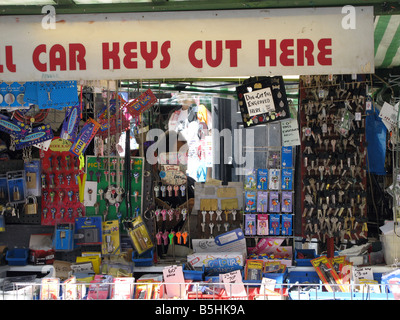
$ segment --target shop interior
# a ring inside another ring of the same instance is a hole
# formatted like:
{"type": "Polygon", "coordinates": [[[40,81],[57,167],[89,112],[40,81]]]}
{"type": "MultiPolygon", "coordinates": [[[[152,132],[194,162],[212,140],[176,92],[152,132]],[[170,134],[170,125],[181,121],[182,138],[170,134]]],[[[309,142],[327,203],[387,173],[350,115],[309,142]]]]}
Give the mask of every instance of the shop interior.
{"type": "Polygon", "coordinates": [[[398,108],[400,92],[400,68],[383,65],[373,73],[353,74],[278,75],[178,79],[142,79],[46,81],[4,81],[0,82],[0,300],[395,300],[399,299],[400,212],[398,194],[399,183],[398,108]]]}

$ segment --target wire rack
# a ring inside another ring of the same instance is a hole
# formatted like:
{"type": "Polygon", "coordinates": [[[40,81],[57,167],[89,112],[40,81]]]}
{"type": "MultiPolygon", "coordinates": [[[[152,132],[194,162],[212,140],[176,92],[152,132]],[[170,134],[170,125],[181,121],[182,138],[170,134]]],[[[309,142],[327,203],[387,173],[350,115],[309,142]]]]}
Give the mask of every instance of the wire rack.
{"type": "Polygon", "coordinates": [[[392,284],[353,284],[341,285],[329,284],[329,291],[324,284],[300,283],[291,284],[287,283],[277,284],[272,287],[264,284],[244,283],[212,283],[204,282],[182,283],[133,283],[119,284],[117,293],[115,283],[87,283],[61,284],[57,286],[32,282],[18,282],[4,289],[0,295],[0,299],[7,300],[173,300],[179,299],[184,300],[400,300],[400,283],[392,284]],[[168,288],[172,284],[179,293],[173,296],[168,294],[168,288]],[[344,293],[339,286],[344,287],[344,293]]]}

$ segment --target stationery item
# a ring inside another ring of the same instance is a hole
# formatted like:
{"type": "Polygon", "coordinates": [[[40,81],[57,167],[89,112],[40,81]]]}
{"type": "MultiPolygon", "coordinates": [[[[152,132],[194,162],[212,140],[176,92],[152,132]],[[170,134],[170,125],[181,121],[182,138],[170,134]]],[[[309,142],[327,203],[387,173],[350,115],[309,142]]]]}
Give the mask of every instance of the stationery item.
{"type": "Polygon", "coordinates": [[[257,171],[255,170],[250,170],[250,171],[246,173],[244,189],[247,190],[253,190],[257,188],[257,171]]]}
{"type": "Polygon", "coordinates": [[[245,273],[245,280],[261,280],[263,274],[264,262],[263,260],[259,259],[248,259],[246,260],[245,273]]]}
{"type": "Polygon", "coordinates": [[[80,117],[80,107],[78,106],[71,106],[66,109],[66,113],[65,118],[63,122],[61,131],[60,136],[60,138],[73,141],[76,139],[78,130],[78,126],[81,118],[80,117]]]}
{"type": "Polygon", "coordinates": [[[258,191],[257,194],[257,212],[267,212],[268,210],[268,191],[258,191]]]}
{"type": "Polygon", "coordinates": [[[268,214],[258,214],[257,217],[257,235],[268,235],[268,214]]]}
{"type": "Polygon", "coordinates": [[[281,162],[281,150],[277,150],[269,149],[268,152],[267,168],[280,168],[281,162]]]}
{"type": "Polygon", "coordinates": [[[250,212],[255,212],[256,210],[256,204],[257,204],[256,200],[257,192],[255,191],[246,191],[245,194],[245,211],[250,212]]]}
{"type": "Polygon", "coordinates": [[[267,190],[268,188],[268,169],[258,169],[257,172],[257,189],[260,190],[267,190]]]}
{"type": "Polygon", "coordinates": [[[281,169],[269,169],[269,181],[268,186],[269,190],[279,190],[280,182],[281,169]]]}
{"type": "Polygon", "coordinates": [[[293,235],[292,234],[292,219],[293,215],[291,214],[282,214],[281,219],[282,227],[281,234],[287,236],[293,235]]]}
{"type": "Polygon", "coordinates": [[[269,217],[269,235],[279,235],[280,233],[280,215],[278,214],[270,214],[269,217]]]}
{"type": "Polygon", "coordinates": [[[291,192],[284,191],[282,192],[281,203],[281,211],[287,213],[291,213],[292,211],[292,203],[293,193],[291,192]]]}
{"type": "Polygon", "coordinates": [[[244,219],[245,217],[245,234],[248,235],[253,236],[251,235],[256,235],[256,227],[257,215],[255,214],[245,214],[244,219]]]}
{"type": "Polygon", "coordinates": [[[290,169],[282,169],[281,185],[281,189],[284,190],[292,190],[293,188],[293,169],[289,168],[290,169]]]}
{"type": "Polygon", "coordinates": [[[280,212],[281,207],[280,203],[279,192],[275,191],[271,191],[269,194],[269,212],[273,213],[278,212],[280,212]]]}
{"type": "Polygon", "coordinates": [[[293,147],[291,146],[282,146],[281,159],[281,168],[292,168],[293,166],[293,147]]]}
{"type": "Polygon", "coordinates": [[[80,132],[78,137],[71,146],[70,151],[71,152],[77,156],[79,156],[84,153],[89,144],[96,134],[100,127],[100,124],[91,118],[89,118],[84,125],[81,131],[80,132]]]}

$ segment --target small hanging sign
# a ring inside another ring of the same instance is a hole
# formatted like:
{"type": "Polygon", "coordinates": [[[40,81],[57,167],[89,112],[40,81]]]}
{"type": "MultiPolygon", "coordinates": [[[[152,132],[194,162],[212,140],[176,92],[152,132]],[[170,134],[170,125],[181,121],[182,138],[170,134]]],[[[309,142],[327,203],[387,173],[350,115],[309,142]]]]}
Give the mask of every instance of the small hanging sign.
{"type": "Polygon", "coordinates": [[[290,113],[283,78],[279,76],[275,77],[250,78],[240,86],[236,88],[239,104],[240,111],[242,116],[244,128],[256,125],[263,124],[288,118],[290,117],[290,113]]]}
{"type": "Polygon", "coordinates": [[[127,102],[121,106],[126,109],[133,117],[140,115],[151,107],[157,102],[157,98],[156,97],[151,90],[152,89],[148,89],[135,99],[127,102]]]}

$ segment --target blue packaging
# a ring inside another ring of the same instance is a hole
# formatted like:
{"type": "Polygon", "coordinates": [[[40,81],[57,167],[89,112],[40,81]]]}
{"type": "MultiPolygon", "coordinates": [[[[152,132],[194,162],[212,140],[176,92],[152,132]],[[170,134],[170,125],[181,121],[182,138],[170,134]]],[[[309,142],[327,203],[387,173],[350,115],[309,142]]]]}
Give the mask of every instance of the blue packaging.
{"type": "Polygon", "coordinates": [[[269,212],[273,213],[276,212],[280,212],[281,208],[280,198],[279,196],[279,192],[270,192],[269,195],[269,212]]]}
{"type": "Polygon", "coordinates": [[[249,190],[255,190],[257,185],[257,171],[255,170],[250,170],[250,171],[246,173],[246,175],[244,189],[249,190]]]}
{"type": "Polygon", "coordinates": [[[281,223],[282,225],[281,230],[281,234],[287,236],[293,235],[292,234],[292,214],[282,214],[281,219],[282,219],[281,223]]]}
{"type": "Polygon", "coordinates": [[[280,214],[270,214],[269,217],[269,235],[280,235],[280,214]]]}
{"type": "Polygon", "coordinates": [[[282,149],[281,161],[282,163],[282,168],[292,168],[293,166],[293,147],[291,146],[283,146],[282,149]]]}
{"type": "Polygon", "coordinates": [[[245,194],[245,211],[250,212],[255,212],[257,204],[256,197],[257,192],[255,191],[246,191],[245,194]]]}
{"type": "Polygon", "coordinates": [[[279,190],[281,174],[281,169],[270,169],[269,172],[269,190],[279,190]]]}
{"type": "Polygon", "coordinates": [[[292,190],[293,188],[293,169],[282,169],[281,180],[281,186],[282,190],[292,190]]]}
{"type": "Polygon", "coordinates": [[[257,189],[260,190],[267,190],[268,188],[268,169],[258,169],[257,172],[257,189]]]}
{"type": "Polygon", "coordinates": [[[90,217],[77,217],[75,220],[75,235],[77,245],[87,245],[102,244],[102,216],[92,216],[90,217]]]}
{"type": "Polygon", "coordinates": [[[258,191],[257,194],[257,212],[267,212],[268,210],[268,191],[258,191]]]}
{"type": "Polygon", "coordinates": [[[74,229],[73,224],[69,223],[65,223],[61,224],[57,224],[55,228],[55,233],[53,241],[55,251],[70,251],[74,249],[74,229]]]}
{"type": "Polygon", "coordinates": [[[244,218],[245,222],[245,235],[251,235],[249,236],[256,235],[256,214],[245,214],[244,218]]]}
{"type": "Polygon", "coordinates": [[[281,211],[287,213],[291,213],[292,211],[292,203],[293,193],[291,192],[284,191],[282,192],[281,201],[281,211]]]}

